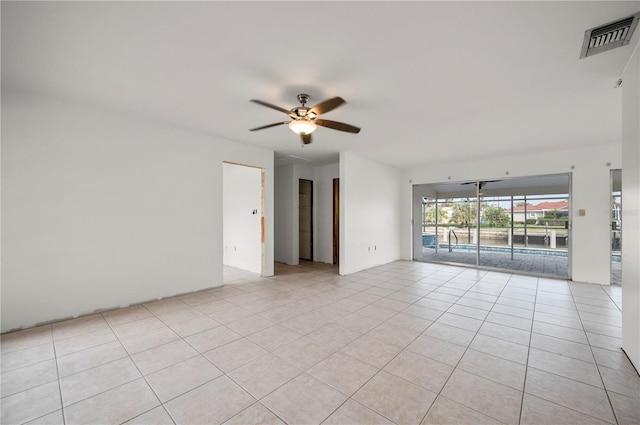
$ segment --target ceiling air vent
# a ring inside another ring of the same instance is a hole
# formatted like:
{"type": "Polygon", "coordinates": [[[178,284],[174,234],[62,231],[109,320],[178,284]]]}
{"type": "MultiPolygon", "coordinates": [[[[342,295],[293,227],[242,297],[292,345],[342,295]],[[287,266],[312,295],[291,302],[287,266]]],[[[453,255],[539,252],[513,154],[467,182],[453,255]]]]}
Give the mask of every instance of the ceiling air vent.
{"type": "Polygon", "coordinates": [[[640,18],[640,12],[636,14],[624,19],[617,21],[608,23],[602,26],[595,28],[586,31],[580,57],[581,59],[599,53],[628,44],[631,38],[640,18]]]}
{"type": "Polygon", "coordinates": [[[299,164],[308,163],[313,160],[294,155],[286,155],[284,156],[276,154],[274,160],[274,165],[277,166],[291,164],[299,164]]]}

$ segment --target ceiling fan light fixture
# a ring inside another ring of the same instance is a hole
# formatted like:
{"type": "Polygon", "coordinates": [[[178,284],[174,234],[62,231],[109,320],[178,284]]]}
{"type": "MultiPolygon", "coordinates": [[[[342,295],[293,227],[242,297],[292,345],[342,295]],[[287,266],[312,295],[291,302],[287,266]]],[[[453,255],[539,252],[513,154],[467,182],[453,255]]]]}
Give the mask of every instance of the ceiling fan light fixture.
{"type": "Polygon", "coordinates": [[[292,121],[288,124],[289,128],[294,132],[298,134],[310,134],[317,129],[317,125],[313,122],[306,119],[297,119],[292,121]]]}

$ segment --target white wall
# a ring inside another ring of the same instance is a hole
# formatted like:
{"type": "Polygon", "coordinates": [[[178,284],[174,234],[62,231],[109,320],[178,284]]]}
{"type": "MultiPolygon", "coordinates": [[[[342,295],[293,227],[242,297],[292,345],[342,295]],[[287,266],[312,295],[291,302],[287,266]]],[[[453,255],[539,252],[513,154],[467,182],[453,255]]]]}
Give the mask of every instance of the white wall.
{"type": "Polygon", "coordinates": [[[400,259],[401,255],[401,171],[391,166],[367,159],[348,152],[342,152],[340,156],[340,222],[341,226],[340,239],[340,274],[345,275],[400,259]]]}
{"type": "Polygon", "coordinates": [[[623,226],[622,253],[622,291],[623,329],[622,344],[625,351],[638,370],[640,370],[640,49],[638,44],[623,75],[622,98],[622,183],[623,205],[622,220],[623,226]]]}
{"type": "Polygon", "coordinates": [[[298,232],[299,228],[298,215],[298,191],[299,179],[313,180],[313,230],[314,234],[313,251],[314,261],[329,263],[333,262],[332,192],[333,190],[333,178],[339,178],[339,164],[317,166],[302,164],[292,164],[280,166],[275,169],[275,208],[276,234],[275,238],[276,260],[291,265],[299,265],[299,247],[298,232]]]}
{"type": "Polygon", "coordinates": [[[258,168],[226,163],[223,167],[223,239],[224,243],[223,264],[256,273],[261,273],[262,263],[261,223],[262,212],[261,199],[262,170],[258,168]]]}
{"type": "Polygon", "coordinates": [[[275,260],[289,265],[298,264],[298,252],[293,250],[294,238],[296,242],[298,238],[298,219],[297,202],[294,208],[294,199],[297,199],[297,194],[298,188],[297,181],[294,182],[294,168],[293,164],[276,167],[274,173],[274,207],[275,233],[274,237],[275,249],[275,260]]]}
{"type": "Polygon", "coordinates": [[[340,168],[338,163],[316,167],[314,190],[314,204],[315,208],[314,215],[314,260],[320,262],[333,264],[333,179],[339,178],[340,168]]]}
{"type": "Polygon", "coordinates": [[[223,160],[265,167],[265,248],[266,276],[273,273],[273,152],[90,107],[2,87],[2,332],[39,323],[222,285],[222,176],[223,160]]]}
{"type": "Polygon", "coordinates": [[[572,228],[570,245],[571,251],[572,279],[576,281],[604,284],[610,284],[610,220],[609,213],[611,199],[610,186],[610,170],[621,167],[621,152],[620,145],[608,145],[600,147],[560,151],[458,163],[435,164],[406,170],[403,174],[402,258],[412,259],[412,228],[411,223],[412,203],[411,184],[419,184],[492,179],[566,173],[572,173],[572,228]],[[586,209],[586,216],[578,216],[578,209],[586,209]]]}

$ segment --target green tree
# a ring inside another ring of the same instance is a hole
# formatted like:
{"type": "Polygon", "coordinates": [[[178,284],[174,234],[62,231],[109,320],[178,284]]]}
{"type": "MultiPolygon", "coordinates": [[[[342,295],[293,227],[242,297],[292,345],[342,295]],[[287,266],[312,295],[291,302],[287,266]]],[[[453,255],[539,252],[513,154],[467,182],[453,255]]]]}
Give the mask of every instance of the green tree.
{"type": "Polygon", "coordinates": [[[453,204],[452,205],[452,212],[451,223],[456,224],[463,226],[470,225],[471,223],[475,223],[476,219],[477,210],[477,206],[476,202],[458,202],[453,204]]]}
{"type": "MultiPolygon", "coordinates": [[[[436,210],[435,203],[430,203],[425,206],[424,222],[428,224],[432,224],[436,222],[436,210]]],[[[445,215],[442,209],[442,205],[438,204],[437,210],[438,218],[438,222],[441,223],[445,215]]]]}
{"type": "Polygon", "coordinates": [[[509,224],[510,218],[505,209],[501,207],[488,205],[484,209],[482,213],[483,221],[486,221],[487,224],[492,227],[501,227],[505,226],[509,224]]]}

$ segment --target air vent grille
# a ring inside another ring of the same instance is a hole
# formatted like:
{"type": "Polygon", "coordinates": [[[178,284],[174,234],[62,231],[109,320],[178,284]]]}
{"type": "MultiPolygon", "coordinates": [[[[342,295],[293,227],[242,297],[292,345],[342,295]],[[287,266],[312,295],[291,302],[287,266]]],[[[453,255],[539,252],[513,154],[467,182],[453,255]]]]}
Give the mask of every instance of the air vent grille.
{"type": "Polygon", "coordinates": [[[274,161],[274,165],[277,166],[291,164],[299,164],[308,163],[313,160],[294,155],[275,155],[274,161]]]}
{"type": "Polygon", "coordinates": [[[580,57],[583,58],[615,48],[623,46],[629,43],[640,17],[640,13],[618,21],[608,23],[602,26],[585,31],[584,40],[580,57]]]}

